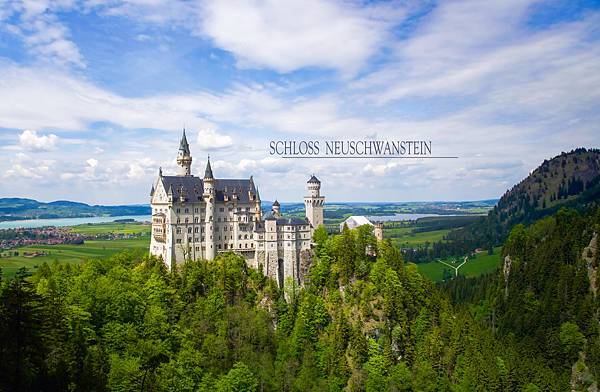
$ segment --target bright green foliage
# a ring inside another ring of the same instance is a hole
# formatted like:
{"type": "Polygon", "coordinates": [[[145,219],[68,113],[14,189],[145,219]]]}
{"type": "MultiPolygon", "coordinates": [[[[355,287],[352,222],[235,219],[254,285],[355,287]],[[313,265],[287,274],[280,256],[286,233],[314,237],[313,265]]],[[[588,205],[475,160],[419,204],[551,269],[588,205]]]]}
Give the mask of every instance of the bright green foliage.
{"type": "Polygon", "coordinates": [[[248,367],[242,362],[237,362],[228,373],[220,378],[216,384],[216,392],[252,392],[257,391],[258,383],[255,377],[248,367]]]}
{"type": "Polygon", "coordinates": [[[563,211],[530,227],[518,226],[512,231],[502,252],[513,260],[508,282],[503,275],[483,277],[476,281],[454,280],[446,286],[458,305],[452,306],[447,295],[419,273],[415,264],[405,264],[400,250],[387,241],[376,242],[368,226],[330,236],[321,228],[316,231],[313,263],[304,286],[288,281],[281,291],[275,281],[248,267],[243,258],[233,253],[220,254],[214,261],[187,261],[176,271],[167,271],[161,261],[127,252],[104,259],[92,259],[80,265],[55,263],[42,265],[32,277],[22,270],[13,279],[0,281],[0,390],[234,391],[474,391],[568,390],[572,365],[579,360],[587,384],[597,378],[600,360],[597,313],[598,299],[590,294],[587,269],[580,257],[600,219],[563,211]]]}

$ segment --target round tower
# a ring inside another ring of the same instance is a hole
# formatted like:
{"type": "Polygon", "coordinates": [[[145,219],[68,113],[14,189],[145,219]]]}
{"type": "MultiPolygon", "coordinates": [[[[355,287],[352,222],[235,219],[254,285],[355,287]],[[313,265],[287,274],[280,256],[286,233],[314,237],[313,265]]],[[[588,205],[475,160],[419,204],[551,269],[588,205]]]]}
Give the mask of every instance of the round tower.
{"type": "Polygon", "coordinates": [[[178,172],[178,176],[191,176],[191,169],[192,159],[189,147],[186,136],[185,129],[184,129],[178,153],[177,160],[177,164],[179,165],[178,172]]]}
{"type": "Polygon", "coordinates": [[[323,224],[323,207],[325,198],[320,193],[321,182],[313,174],[307,183],[308,195],[304,197],[306,216],[311,226],[311,232],[319,226],[323,224]]]}
{"type": "Polygon", "coordinates": [[[206,205],[205,216],[205,257],[208,261],[214,259],[216,251],[216,244],[214,238],[214,227],[215,197],[215,179],[214,179],[210,163],[210,158],[208,158],[203,181],[203,197],[206,205]]]}

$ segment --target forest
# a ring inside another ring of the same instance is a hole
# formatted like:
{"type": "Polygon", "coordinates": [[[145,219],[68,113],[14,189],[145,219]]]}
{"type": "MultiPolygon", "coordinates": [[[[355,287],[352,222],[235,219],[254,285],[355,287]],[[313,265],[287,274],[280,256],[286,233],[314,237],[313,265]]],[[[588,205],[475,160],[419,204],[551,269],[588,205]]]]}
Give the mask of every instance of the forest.
{"type": "Polygon", "coordinates": [[[0,390],[72,391],[326,391],[542,391],[587,390],[600,376],[599,307],[594,285],[598,280],[598,251],[588,245],[600,226],[600,209],[584,213],[565,209],[528,227],[518,225],[511,231],[502,252],[511,261],[509,270],[471,280],[457,279],[438,287],[420,275],[414,264],[404,262],[401,252],[387,241],[377,242],[368,225],[329,236],[323,226],[314,232],[315,257],[306,282],[300,287],[288,280],[283,291],[260,271],[248,268],[243,258],[233,253],[220,254],[214,261],[187,261],[177,271],[168,272],[161,261],[137,252],[126,252],[76,265],[56,263],[44,264],[31,275],[26,269],[0,282],[0,390]]]}

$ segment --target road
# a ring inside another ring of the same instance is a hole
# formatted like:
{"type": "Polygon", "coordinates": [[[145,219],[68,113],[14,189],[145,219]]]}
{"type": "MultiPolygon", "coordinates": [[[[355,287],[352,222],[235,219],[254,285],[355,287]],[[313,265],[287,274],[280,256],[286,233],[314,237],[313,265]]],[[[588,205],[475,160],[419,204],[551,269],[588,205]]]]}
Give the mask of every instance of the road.
{"type": "Polygon", "coordinates": [[[455,273],[455,276],[458,276],[458,272],[459,268],[463,266],[467,261],[468,260],[468,256],[466,256],[465,255],[464,260],[460,265],[456,266],[456,267],[441,260],[437,260],[441,263],[454,269],[455,273]]]}

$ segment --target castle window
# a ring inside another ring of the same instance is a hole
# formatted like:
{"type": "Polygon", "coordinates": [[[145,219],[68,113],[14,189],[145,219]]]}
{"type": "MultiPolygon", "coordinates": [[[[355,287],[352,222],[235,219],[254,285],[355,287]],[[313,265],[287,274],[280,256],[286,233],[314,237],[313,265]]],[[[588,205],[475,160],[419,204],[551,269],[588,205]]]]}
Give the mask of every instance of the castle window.
{"type": "Polygon", "coordinates": [[[239,239],[241,240],[242,239],[242,235],[239,235],[238,238],[239,239]]]}
{"type": "Polygon", "coordinates": [[[197,217],[194,218],[194,223],[198,223],[199,222],[199,218],[197,217]]]}
{"type": "Polygon", "coordinates": [[[200,249],[199,245],[198,247],[197,245],[195,248],[196,251],[199,251],[200,249]]]}
{"type": "Polygon", "coordinates": [[[191,243],[192,241],[192,237],[188,237],[188,242],[191,243]]]}
{"type": "Polygon", "coordinates": [[[197,237],[195,237],[194,242],[199,242],[199,238],[197,237]]]}
{"type": "Polygon", "coordinates": [[[176,210],[177,213],[180,213],[180,209],[178,207],[176,210]]]}
{"type": "Polygon", "coordinates": [[[179,228],[176,228],[176,232],[177,234],[181,234],[181,228],[177,227],[179,228]]]}
{"type": "Polygon", "coordinates": [[[220,212],[224,212],[224,208],[222,206],[219,210],[220,212]]]}
{"type": "Polygon", "coordinates": [[[195,233],[199,233],[199,228],[197,227],[195,227],[194,230],[195,233]]]}
{"type": "Polygon", "coordinates": [[[189,218],[186,217],[185,219],[185,223],[188,223],[189,222],[189,218]]]}
{"type": "Polygon", "coordinates": [[[244,235],[244,239],[248,239],[248,235],[244,235]]]}
{"type": "Polygon", "coordinates": [[[181,239],[177,238],[179,239],[176,239],[176,243],[179,244],[181,243],[181,239]]]}
{"type": "Polygon", "coordinates": [[[177,218],[177,223],[180,223],[180,218],[177,218]]]}
{"type": "Polygon", "coordinates": [[[187,231],[188,233],[192,233],[192,228],[190,227],[188,227],[187,231]]]}
{"type": "Polygon", "coordinates": [[[248,244],[246,242],[245,247],[246,248],[248,248],[248,244]]]}
{"type": "Polygon", "coordinates": [[[219,244],[218,247],[220,250],[222,248],[221,244],[219,244]]]}
{"type": "Polygon", "coordinates": [[[189,213],[189,209],[187,208],[185,208],[185,213],[189,213]]]}
{"type": "Polygon", "coordinates": [[[196,213],[198,213],[198,208],[195,208],[194,211],[196,213]]]}

